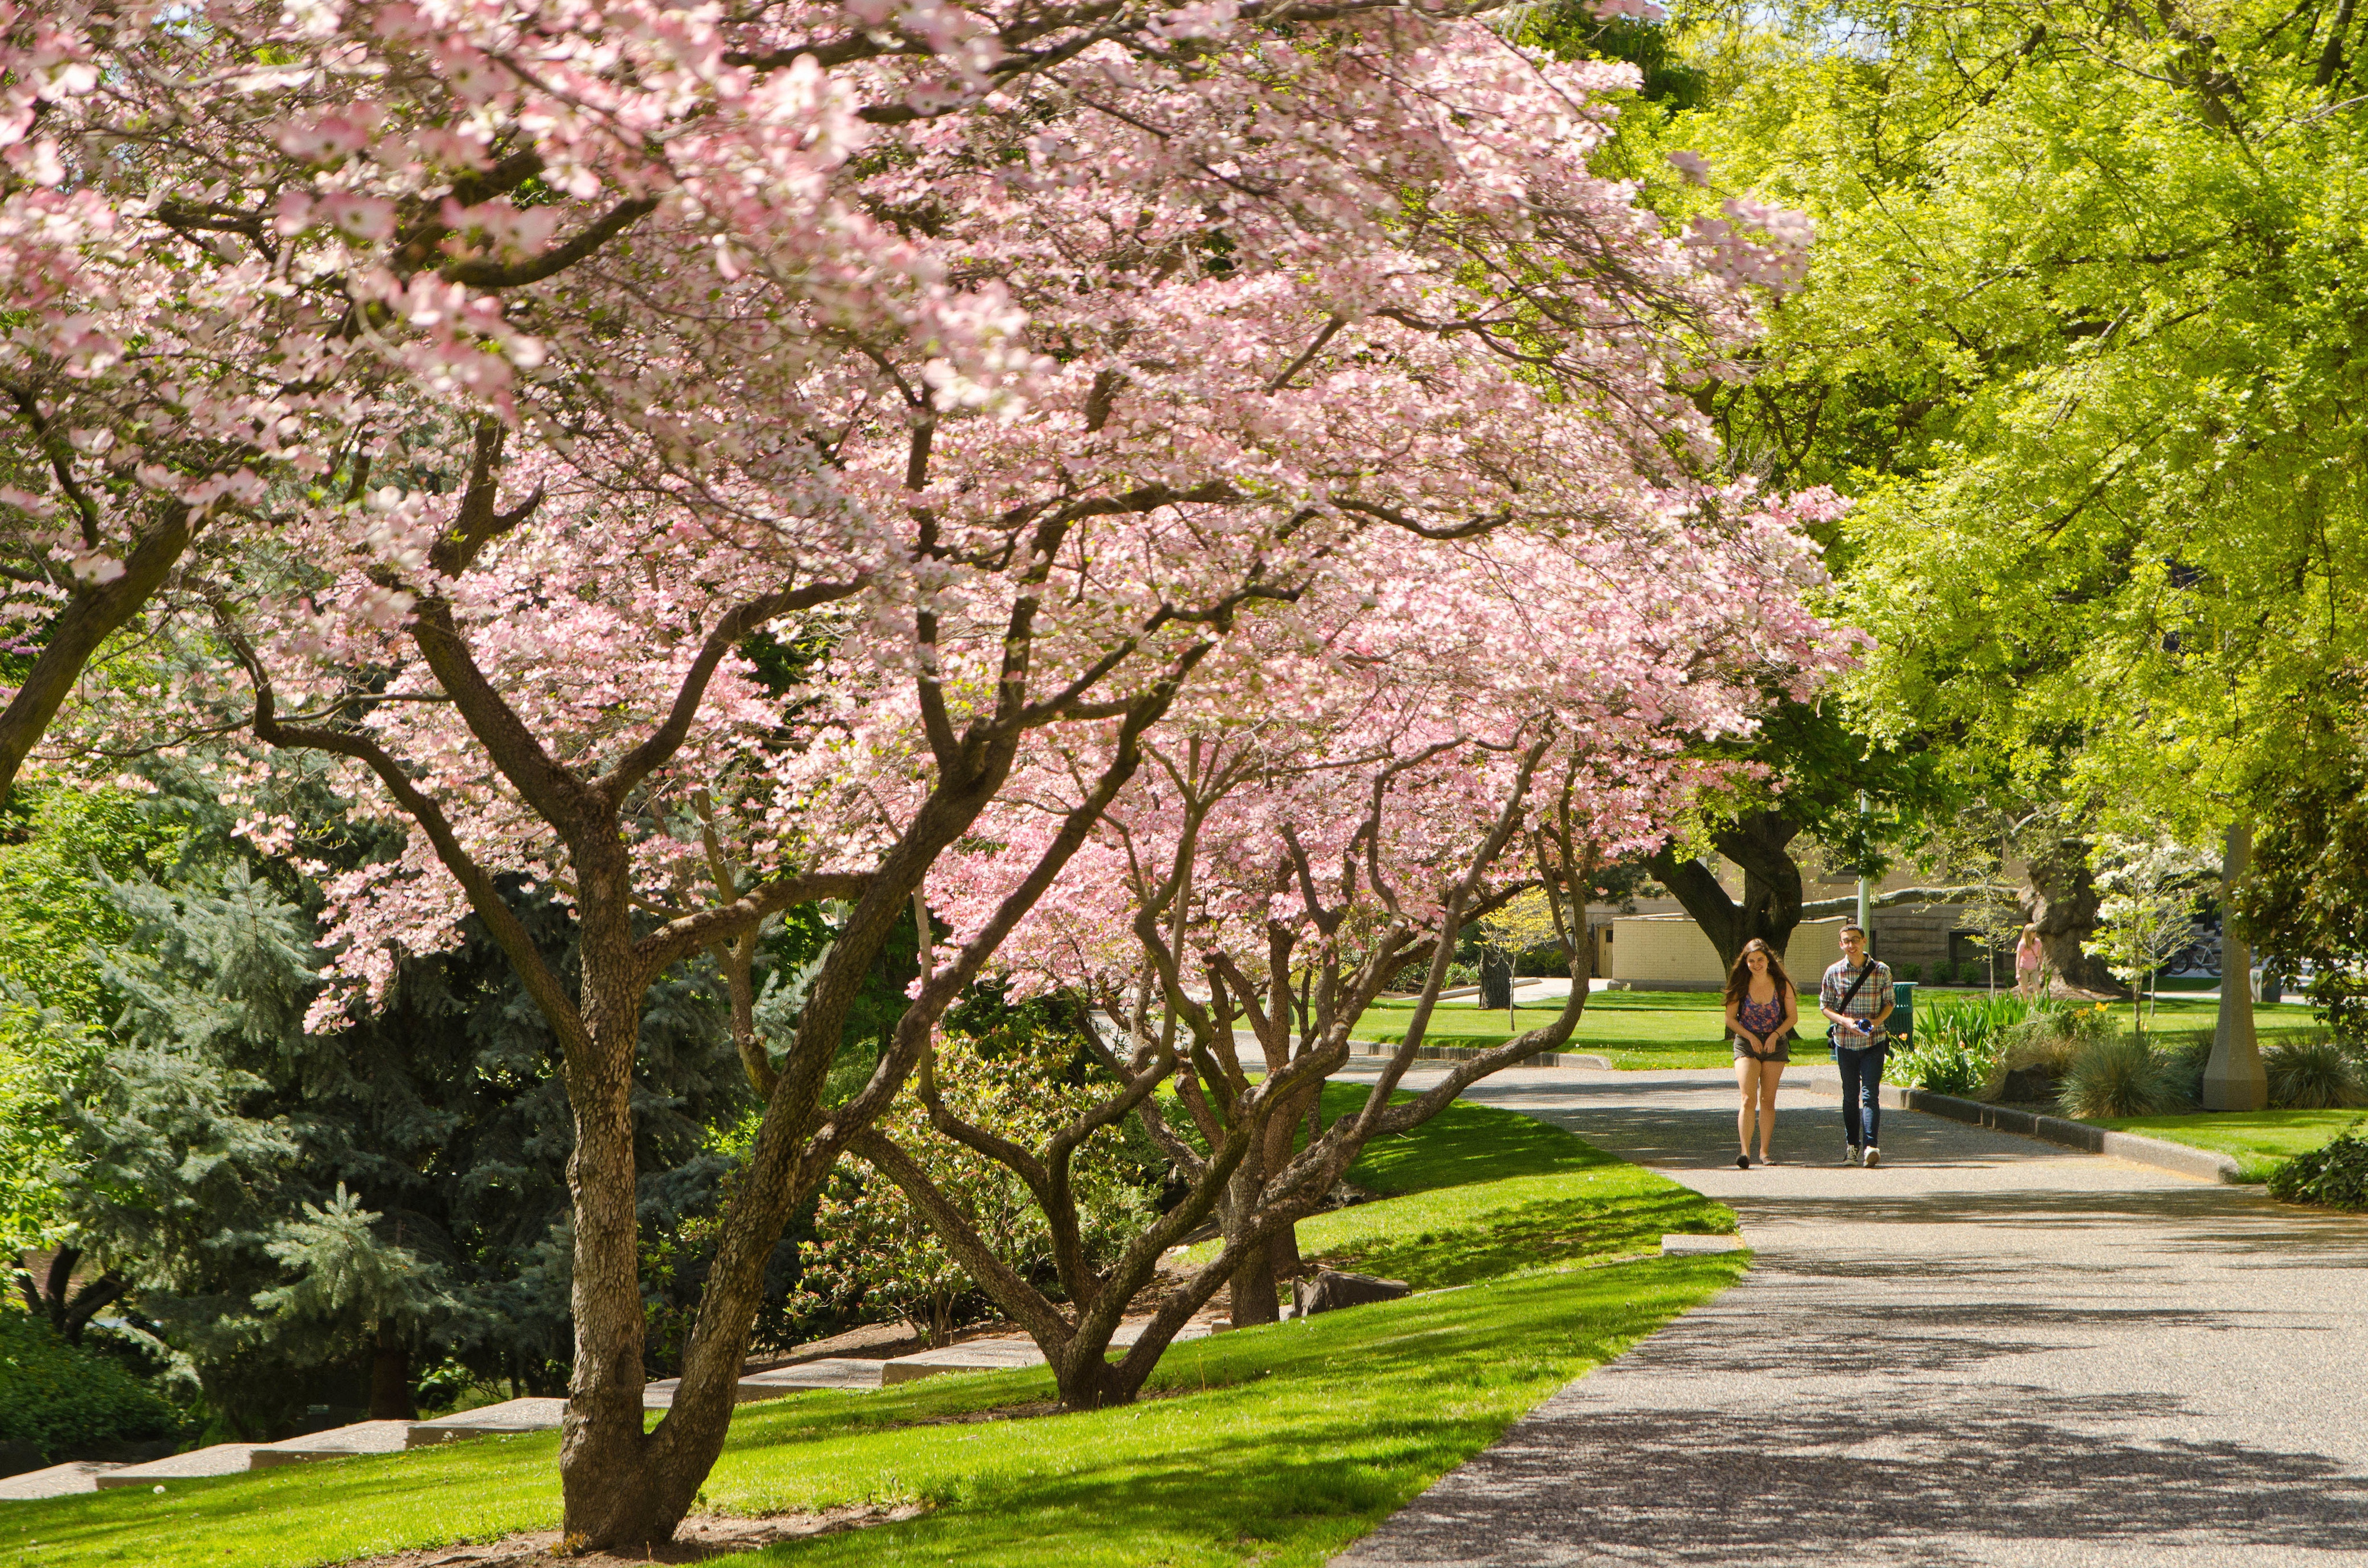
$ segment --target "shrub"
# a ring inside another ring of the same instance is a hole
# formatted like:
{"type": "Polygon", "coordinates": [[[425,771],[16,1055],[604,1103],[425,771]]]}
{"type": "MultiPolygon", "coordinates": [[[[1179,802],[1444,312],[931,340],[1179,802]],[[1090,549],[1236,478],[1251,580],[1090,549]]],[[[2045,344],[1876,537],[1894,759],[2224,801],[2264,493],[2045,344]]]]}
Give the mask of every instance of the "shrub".
{"type": "Polygon", "coordinates": [[[1946,960],[1936,962],[1931,968],[1931,983],[1938,985],[1947,985],[1954,983],[1955,966],[1946,960]]]}
{"type": "Polygon", "coordinates": [[[1897,966],[1895,971],[1896,979],[1911,983],[1921,983],[1923,976],[1923,970],[1920,964],[1907,963],[1897,966]]]}
{"type": "Polygon", "coordinates": [[[2368,1210],[2368,1140],[2361,1136],[2362,1122],[2358,1121],[2321,1148],[2301,1153],[2276,1168],[2269,1177],[2268,1187],[2271,1196],[2286,1201],[2314,1203],[2353,1211],[2368,1210]]]}
{"type": "Polygon", "coordinates": [[[2200,1029],[2171,1034],[2157,1034],[2149,1037],[2165,1065],[2166,1078],[2184,1104],[2201,1103],[2203,1079],[2215,1036],[2212,1029],[2200,1029]]]}
{"type": "Polygon", "coordinates": [[[0,1308],[0,1441],[28,1443],[52,1461],[124,1443],[180,1437],[183,1420],[175,1409],[119,1363],[65,1343],[45,1323],[19,1311],[0,1308]]]}
{"type": "Polygon", "coordinates": [[[2025,1101],[2051,1099],[2055,1095],[2076,1051],[2086,1041],[2101,1039],[2111,1031],[2110,1017],[2102,1006],[2077,1007],[2059,1001],[2027,1004],[2007,993],[1989,1000],[2001,1020],[1991,1074],[1984,1087],[1983,1098],[2025,1101]]]}
{"type": "MultiPolygon", "coordinates": [[[[993,1309],[970,1275],[901,1190],[861,1160],[848,1158],[834,1172],[822,1194],[792,1307],[800,1312],[898,1315],[936,1344],[944,1344],[955,1329],[993,1309]]],[[[1039,1152],[1050,1135],[1105,1092],[1104,1084],[1066,1082],[1075,1040],[1050,1028],[1025,1029],[982,1040],[948,1033],[937,1047],[934,1070],[949,1108],[976,1125],[1039,1152]]],[[[907,1098],[880,1123],[967,1213],[1002,1262],[1027,1277],[1050,1282],[1053,1272],[1051,1233],[1041,1208],[1016,1174],[936,1132],[917,1100],[907,1098]]],[[[1124,1129],[1104,1129],[1081,1146],[1072,1167],[1071,1196],[1080,1212],[1087,1251],[1096,1258],[1112,1257],[1148,1222],[1151,1208],[1136,1151],[1124,1129]]]]}
{"type": "Polygon", "coordinates": [[[2133,1035],[2114,1035],[2081,1042],[2072,1052],[2058,1094],[2058,1104],[2066,1116],[2084,1119],[2129,1118],[2165,1114],[2181,1108],[2181,1100],[2168,1064],[2143,1040],[2133,1035]]]}
{"type": "Polygon", "coordinates": [[[2363,1085],[2359,1063],[2337,1040],[2323,1035],[2276,1044],[2262,1053],[2271,1104],[2286,1108],[2342,1108],[2368,1105],[2368,1085],[2363,1085]]]}
{"type": "Polygon", "coordinates": [[[1938,1093],[1963,1096],[1977,1095],[1996,1075],[2006,1032],[2028,1016],[2027,1005],[2010,995],[1947,998],[1918,1006],[1913,1021],[1913,1049],[1895,1055],[1895,1076],[1899,1082],[1938,1093]]]}
{"type": "Polygon", "coordinates": [[[1951,1096],[1970,1096],[1978,1093],[1989,1077],[1991,1057],[1987,1051],[1950,1038],[1924,1039],[1920,1025],[1914,1049],[1892,1053],[1889,1059],[1889,1074],[1904,1085],[1951,1096]]]}

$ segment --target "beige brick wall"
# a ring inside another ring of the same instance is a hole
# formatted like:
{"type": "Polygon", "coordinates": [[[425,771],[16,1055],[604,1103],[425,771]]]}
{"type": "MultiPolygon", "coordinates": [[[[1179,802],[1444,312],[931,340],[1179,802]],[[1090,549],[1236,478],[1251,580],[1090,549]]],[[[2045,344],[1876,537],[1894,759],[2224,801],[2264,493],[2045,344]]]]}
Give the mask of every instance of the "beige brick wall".
{"type": "MultiPolygon", "coordinates": [[[[1638,916],[1612,921],[1606,978],[1625,981],[1645,989],[1656,984],[1703,987],[1723,984],[1724,977],[1714,947],[1691,919],[1684,917],[1638,916]]],[[[1839,958],[1839,937],[1841,918],[1802,924],[1794,932],[1784,957],[1785,969],[1804,988],[1813,987],[1824,970],[1839,958]]]]}

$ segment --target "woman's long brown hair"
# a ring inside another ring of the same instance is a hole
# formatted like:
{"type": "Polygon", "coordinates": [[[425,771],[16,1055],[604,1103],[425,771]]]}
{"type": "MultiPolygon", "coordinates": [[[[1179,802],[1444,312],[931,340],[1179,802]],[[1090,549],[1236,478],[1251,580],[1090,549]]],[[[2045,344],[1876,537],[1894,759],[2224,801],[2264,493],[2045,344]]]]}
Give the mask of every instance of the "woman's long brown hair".
{"type": "Polygon", "coordinates": [[[1725,994],[1727,1004],[1739,1006],[1748,997],[1751,975],[1748,962],[1748,955],[1756,951],[1765,953],[1768,958],[1770,977],[1779,988],[1778,995],[1781,1000],[1785,989],[1794,987],[1778,953],[1763,939],[1752,938],[1744,945],[1730,972],[1725,994]]]}

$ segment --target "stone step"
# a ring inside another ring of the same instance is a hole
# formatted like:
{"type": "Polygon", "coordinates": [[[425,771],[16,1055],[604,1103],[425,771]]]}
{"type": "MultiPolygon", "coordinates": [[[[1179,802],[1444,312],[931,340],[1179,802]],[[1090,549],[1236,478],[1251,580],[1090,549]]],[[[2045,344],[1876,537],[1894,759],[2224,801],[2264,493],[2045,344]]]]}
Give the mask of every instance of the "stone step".
{"type": "MultiPolygon", "coordinates": [[[[1045,1358],[1032,1341],[1021,1335],[974,1340],[955,1346],[918,1352],[882,1362],[882,1384],[893,1385],[955,1372],[1008,1369],[1044,1365],[1045,1358]]],[[[1130,1348],[1137,1342],[1147,1324],[1139,1320],[1121,1324],[1112,1334],[1109,1346],[1115,1351],[1130,1348]]],[[[1213,1329],[1206,1320],[1189,1323],[1173,1337],[1172,1344],[1207,1336],[1213,1329]]]]}
{"type": "Polygon", "coordinates": [[[99,1490],[127,1487],[245,1472],[251,1468],[250,1458],[259,1444],[224,1443],[115,1470],[98,1478],[99,1490]]]}
{"type": "Polygon", "coordinates": [[[99,1461],[72,1461],[0,1479],[0,1500],[33,1500],[97,1491],[97,1477],[124,1467],[99,1461]]]}
{"type": "Polygon", "coordinates": [[[1044,1356],[1032,1342],[1023,1338],[983,1339],[894,1358],[882,1363],[882,1384],[889,1386],[950,1373],[1008,1369],[1044,1365],[1044,1356]]]}
{"type": "Polygon", "coordinates": [[[419,1448],[454,1441],[559,1429],[567,1402],[561,1397],[523,1397],[407,1426],[405,1447],[419,1448]]]}
{"type": "MultiPolygon", "coordinates": [[[[1138,1322],[1122,1324],[1113,1332],[1110,1344],[1111,1348],[1130,1348],[1137,1343],[1147,1324],[1138,1322]]],[[[1213,1332],[1212,1320],[1202,1319],[1189,1322],[1174,1335],[1170,1342],[1174,1344],[1208,1336],[1213,1332]]]]}
{"type": "Polygon", "coordinates": [[[884,1361],[850,1358],[824,1358],[745,1376],[739,1387],[745,1392],[753,1386],[787,1392],[817,1389],[870,1389],[882,1386],[884,1361]]]}
{"type": "Polygon", "coordinates": [[[250,1456],[250,1468],[256,1470],[326,1459],[400,1452],[407,1447],[408,1431],[413,1423],[402,1420],[377,1420],[362,1422],[256,1448],[250,1456]]]}

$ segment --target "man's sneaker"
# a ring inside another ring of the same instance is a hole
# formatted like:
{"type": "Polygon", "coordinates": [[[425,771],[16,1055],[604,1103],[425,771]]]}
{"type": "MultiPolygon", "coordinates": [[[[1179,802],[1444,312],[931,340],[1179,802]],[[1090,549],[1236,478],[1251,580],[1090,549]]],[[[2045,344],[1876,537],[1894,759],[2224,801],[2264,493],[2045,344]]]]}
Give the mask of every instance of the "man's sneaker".
{"type": "Polygon", "coordinates": [[[1881,1157],[1877,1148],[1871,1145],[1863,1150],[1863,1165],[1871,1169],[1879,1165],[1881,1157]]]}
{"type": "Polygon", "coordinates": [[[1846,1153],[1842,1164],[1846,1165],[1855,1165],[1861,1163],[1861,1148],[1856,1145],[1849,1145],[1846,1149],[1846,1153]]]}

